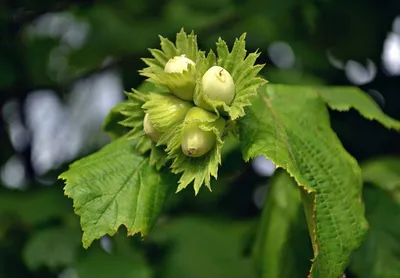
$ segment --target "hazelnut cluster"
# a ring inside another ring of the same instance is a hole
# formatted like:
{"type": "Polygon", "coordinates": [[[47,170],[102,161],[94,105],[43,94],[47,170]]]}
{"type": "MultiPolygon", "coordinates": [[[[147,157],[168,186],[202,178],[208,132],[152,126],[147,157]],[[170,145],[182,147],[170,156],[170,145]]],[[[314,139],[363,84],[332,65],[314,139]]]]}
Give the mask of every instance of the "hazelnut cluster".
{"type": "Polygon", "coordinates": [[[126,118],[121,124],[131,129],[126,136],[136,141],[136,150],[143,154],[149,154],[149,163],[159,169],[168,163],[172,174],[182,174],[179,181],[178,191],[193,182],[196,195],[203,183],[210,188],[210,176],[217,178],[218,167],[221,163],[221,152],[224,145],[223,137],[234,129],[236,120],[245,115],[245,107],[251,105],[251,97],[257,95],[257,89],[267,81],[257,75],[264,66],[254,64],[260,53],[255,52],[248,54],[245,48],[245,34],[236,40],[231,50],[220,37],[216,43],[216,53],[212,49],[207,53],[198,49],[197,37],[194,33],[186,34],[183,29],[177,34],[175,43],[160,36],[160,42],[161,49],[149,49],[153,58],[142,58],[148,67],[139,71],[141,75],[147,77],[146,83],[151,89],[138,88],[131,93],[127,93],[128,99],[124,104],[120,106],[120,111],[126,118]]]}
{"type": "MultiPolygon", "coordinates": [[[[194,74],[192,79],[169,87],[170,92],[175,96],[169,96],[171,104],[170,111],[176,114],[175,118],[177,122],[184,122],[189,123],[183,127],[181,137],[181,147],[182,151],[186,156],[193,157],[199,157],[204,155],[210,151],[215,145],[216,141],[216,134],[212,131],[202,130],[196,123],[196,121],[216,118],[213,114],[214,109],[206,103],[193,98],[196,85],[194,74]]],[[[230,73],[220,66],[213,66],[205,72],[201,79],[201,84],[204,95],[213,101],[221,101],[228,105],[233,101],[235,94],[235,85],[230,73]]],[[[171,58],[166,64],[164,70],[167,73],[184,73],[188,70],[189,65],[195,69],[195,62],[188,58],[184,54],[171,58]]],[[[158,129],[151,120],[151,115],[146,113],[144,119],[144,133],[156,143],[162,134],[162,130],[158,129]]],[[[225,119],[219,116],[214,122],[215,127],[222,135],[225,125],[225,119]]],[[[176,122],[171,124],[177,124],[176,122]]]]}

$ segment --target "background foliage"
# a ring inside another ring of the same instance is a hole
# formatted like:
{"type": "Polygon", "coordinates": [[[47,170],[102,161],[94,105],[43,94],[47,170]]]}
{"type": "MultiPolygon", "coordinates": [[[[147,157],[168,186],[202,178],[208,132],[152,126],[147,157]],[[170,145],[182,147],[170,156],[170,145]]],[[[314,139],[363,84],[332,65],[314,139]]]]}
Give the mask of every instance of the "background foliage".
{"type": "MultiPolygon", "coordinates": [[[[113,238],[105,237],[84,251],[80,243],[82,234],[77,217],[73,214],[71,201],[63,196],[62,185],[56,178],[74,160],[97,150],[108,142],[110,138],[101,131],[101,124],[109,109],[124,98],[122,91],[138,87],[144,80],[136,72],[145,66],[139,59],[150,55],[146,48],[158,48],[158,34],[172,38],[182,26],[187,30],[195,29],[202,49],[210,48],[220,35],[231,45],[234,39],[245,31],[248,51],[262,51],[258,62],[267,64],[261,74],[272,83],[303,85],[357,85],[370,94],[389,116],[400,119],[400,69],[400,2],[393,0],[383,2],[355,0],[249,1],[222,0],[218,1],[78,1],[17,1],[0,3],[0,102],[1,106],[0,199],[0,277],[190,277],[255,277],[260,273],[265,277],[305,277],[312,257],[311,244],[306,231],[303,211],[298,209],[299,197],[290,188],[292,180],[280,172],[271,179],[267,173],[258,170],[263,161],[259,159],[244,164],[236,142],[224,153],[218,181],[212,183],[213,193],[202,189],[196,198],[190,189],[168,198],[161,218],[145,242],[137,236],[126,238],[124,229],[113,238]],[[274,223],[271,229],[258,224],[261,215],[274,223]],[[268,260],[260,264],[258,254],[264,254],[268,260]],[[267,205],[262,209],[264,197],[267,205]]],[[[354,255],[346,272],[347,277],[400,277],[400,229],[395,225],[399,222],[400,159],[399,134],[360,117],[352,109],[349,113],[329,112],[332,126],[347,151],[361,162],[365,184],[364,191],[367,218],[370,228],[364,244],[354,255]]]]}

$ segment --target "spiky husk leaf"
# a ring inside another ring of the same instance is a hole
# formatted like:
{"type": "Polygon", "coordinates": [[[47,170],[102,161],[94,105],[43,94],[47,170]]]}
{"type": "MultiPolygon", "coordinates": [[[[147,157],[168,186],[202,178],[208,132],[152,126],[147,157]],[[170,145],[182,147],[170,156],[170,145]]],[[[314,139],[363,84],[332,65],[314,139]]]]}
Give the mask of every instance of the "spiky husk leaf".
{"type": "Polygon", "coordinates": [[[210,112],[208,118],[185,120],[183,123],[175,127],[173,131],[165,133],[161,136],[158,144],[167,144],[168,159],[172,159],[171,171],[176,174],[182,173],[177,190],[178,192],[187,187],[193,181],[194,189],[196,196],[203,183],[211,190],[210,180],[212,175],[216,180],[217,178],[218,167],[221,163],[221,150],[224,142],[222,140],[223,132],[225,125],[225,120],[210,112]],[[203,131],[212,131],[216,136],[216,144],[210,151],[203,156],[199,157],[187,157],[182,151],[181,146],[182,132],[185,127],[194,123],[203,131]]]}
{"type": "Polygon", "coordinates": [[[142,93],[137,90],[132,90],[132,92],[124,92],[128,98],[126,101],[119,105],[119,110],[122,115],[126,118],[119,123],[123,126],[127,127],[131,129],[126,135],[127,139],[133,140],[137,140],[136,149],[139,153],[143,154],[150,151],[150,159],[149,161],[151,165],[155,165],[158,170],[167,163],[167,155],[162,147],[156,147],[149,137],[146,136],[144,132],[143,123],[145,113],[142,107],[148,99],[148,95],[142,93]]]}
{"type": "Polygon", "coordinates": [[[193,106],[190,102],[184,101],[174,96],[166,94],[160,93],[150,93],[146,95],[147,101],[141,106],[147,114],[148,113],[150,119],[156,129],[161,132],[166,132],[173,127],[182,123],[184,119],[186,114],[193,106]]]}
{"type": "Polygon", "coordinates": [[[264,65],[254,65],[256,60],[261,54],[257,52],[251,53],[246,57],[245,40],[246,34],[243,34],[240,38],[235,40],[234,46],[230,52],[226,43],[220,37],[217,43],[217,58],[214,52],[210,51],[207,56],[200,52],[196,64],[196,87],[194,95],[194,99],[196,104],[206,109],[215,111],[215,113],[227,116],[232,120],[234,120],[245,115],[244,107],[251,105],[251,98],[257,94],[257,89],[268,81],[256,75],[260,72],[264,65]],[[209,68],[216,65],[220,66],[230,73],[234,81],[236,89],[235,98],[229,107],[224,102],[211,100],[203,93],[202,86],[202,77],[209,68]]]}
{"type": "Polygon", "coordinates": [[[196,63],[199,54],[197,42],[197,37],[192,31],[189,35],[182,29],[177,35],[175,44],[166,38],[160,36],[161,46],[161,50],[157,49],[149,49],[153,57],[154,58],[144,58],[142,59],[148,67],[138,72],[143,76],[147,77],[148,81],[174,92],[179,97],[186,100],[192,100],[195,84],[196,71],[195,66],[188,64],[188,70],[181,73],[170,73],[164,72],[164,68],[167,62],[176,56],[184,55],[196,63]],[[186,88],[189,92],[190,90],[189,97],[187,92],[179,92],[180,88],[186,88]]]}

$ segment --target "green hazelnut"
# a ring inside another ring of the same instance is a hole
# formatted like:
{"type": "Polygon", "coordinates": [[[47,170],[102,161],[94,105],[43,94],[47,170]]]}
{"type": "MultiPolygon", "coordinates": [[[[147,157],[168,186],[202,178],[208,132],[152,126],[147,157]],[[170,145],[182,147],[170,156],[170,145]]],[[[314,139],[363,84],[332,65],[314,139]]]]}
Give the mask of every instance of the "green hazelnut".
{"type": "Polygon", "coordinates": [[[223,68],[219,66],[213,66],[205,72],[202,78],[202,86],[203,94],[207,96],[211,100],[217,101],[221,101],[228,105],[231,104],[235,96],[235,86],[234,82],[230,73],[223,68]]]}
{"type": "Polygon", "coordinates": [[[214,147],[216,143],[216,134],[212,131],[208,131],[204,130],[199,127],[200,122],[207,122],[207,120],[211,120],[212,124],[221,132],[222,132],[225,126],[225,121],[223,118],[219,118],[215,119],[216,115],[197,107],[194,107],[190,109],[185,118],[185,122],[188,124],[183,128],[181,140],[181,147],[183,152],[186,156],[193,157],[199,157],[204,155],[210,151],[214,147]]]}
{"type": "Polygon", "coordinates": [[[165,66],[164,71],[168,73],[182,73],[188,69],[188,65],[190,64],[194,66],[195,64],[192,60],[188,58],[187,58],[184,54],[180,56],[176,56],[170,59],[165,66]]]}
{"type": "Polygon", "coordinates": [[[194,124],[189,124],[183,131],[182,136],[181,147],[183,152],[186,156],[195,157],[199,157],[204,155],[210,151],[214,146],[216,142],[216,138],[215,134],[211,131],[205,131],[201,129],[194,124]]]}
{"type": "Polygon", "coordinates": [[[151,122],[153,127],[161,133],[166,132],[171,128],[177,126],[183,122],[188,111],[193,107],[191,103],[178,98],[170,94],[153,93],[149,93],[147,100],[142,107],[146,113],[150,115],[151,122]]]}
{"type": "Polygon", "coordinates": [[[144,132],[152,141],[157,142],[159,139],[161,135],[161,133],[155,129],[150,119],[149,118],[149,114],[146,113],[145,115],[143,124],[144,128],[144,132]]]}
{"type": "Polygon", "coordinates": [[[172,82],[168,86],[169,90],[176,96],[184,100],[188,101],[192,101],[195,88],[195,74],[187,74],[189,64],[195,67],[195,63],[184,55],[176,56],[170,59],[165,66],[164,71],[167,73],[177,73],[182,74],[177,81],[172,82]]]}

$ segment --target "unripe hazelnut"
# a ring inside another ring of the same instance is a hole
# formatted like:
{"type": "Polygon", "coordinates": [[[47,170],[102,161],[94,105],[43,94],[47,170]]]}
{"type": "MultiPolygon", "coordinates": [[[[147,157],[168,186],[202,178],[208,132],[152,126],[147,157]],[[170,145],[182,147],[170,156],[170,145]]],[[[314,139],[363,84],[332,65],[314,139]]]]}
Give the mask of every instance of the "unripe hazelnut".
{"type": "Polygon", "coordinates": [[[195,157],[199,157],[204,155],[208,152],[214,147],[216,140],[215,134],[211,131],[206,131],[202,130],[194,124],[190,124],[190,125],[184,128],[182,135],[181,147],[183,152],[186,156],[195,157]]]}
{"type": "MultiPolygon", "coordinates": [[[[192,101],[195,88],[195,73],[188,75],[182,75],[178,81],[168,85],[169,90],[176,96],[184,100],[188,101],[192,101]]],[[[180,56],[176,56],[170,59],[164,67],[164,71],[167,73],[183,73],[188,70],[188,64],[195,66],[195,63],[184,55],[180,56]]]]}
{"type": "Polygon", "coordinates": [[[205,72],[202,78],[202,84],[203,94],[207,96],[211,100],[217,101],[221,101],[228,105],[231,104],[235,96],[235,86],[234,82],[230,73],[223,68],[219,66],[213,66],[205,72]]]}
{"type": "MultiPolygon", "coordinates": [[[[212,131],[205,131],[199,127],[200,121],[208,118],[211,119],[215,119],[215,115],[198,107],[194,107],[190,109],[185,118],[189,123],[183,128],[181,140],[181,147],[183,152],[186,156],[193,157],[199,157],[204,155],[210,151],[214,147],[216,143],[216,134],[212,131]]],[[[212,123],[221,133],[225,125],[225,120],[222,118],[218,118],[212,123]]]]}
{"type": "Polygon", "coordinates": [[[184,73],[182,72],[188,69],[188,64],[190,64],[194,66],[195,64],[192,60],[186,57],[184,56],[186,55],[179,55],[181,56],[176,56],[170,59],[165,66],[164,71],[168,73],[184,73]]]}
{"type": "Polygon", "coordinates": [[[143,124],[144,128],[144,132],[152,141],[157,142],[159,139],[161,135],[160,132],[155,129],[150,119],[149,118],[149,114],[146,113],[145,115],[143,124]]]}
{"type": "Polygon", "coordinates": [[[171,94],[153,93],[149,93],[147,101],[143,105],[142,107],[146,113],[150,115],[149,120],[151,119],[152,125],[159,133],[167,132],[170,128],[174,127],[182,123],[188,111],[193,107],[192,103],[183,100],[178,98],[171,94]]]}

